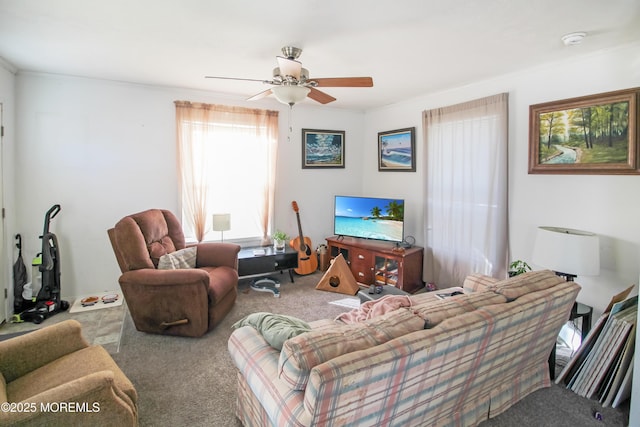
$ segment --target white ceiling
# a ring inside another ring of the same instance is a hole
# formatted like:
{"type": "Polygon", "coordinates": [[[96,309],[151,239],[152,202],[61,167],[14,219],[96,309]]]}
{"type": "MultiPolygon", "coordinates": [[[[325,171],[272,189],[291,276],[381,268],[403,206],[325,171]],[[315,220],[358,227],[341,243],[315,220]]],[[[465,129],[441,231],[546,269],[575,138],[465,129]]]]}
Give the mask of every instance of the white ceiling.
{"type": "Polygon", "coordinates": [[[322,90],[339,99],[328,106],[361,109],[375,108],[419,95],[461,85],[576,55],[583,55],[640,40],[640,0],[406,0],[384,1],[362,0],[109,0],[0,0],[0,56],[19,70],[81,76],[147,84],[199,89],[247,97],[269,88],[260,82],[203,79],[205,75],[225,76],[269,80],[282,46],[291,45],[304,49],[300,60],[313,77],[372,76],[374,88],[327,88],[322,90]],[[566,47],[561,41],[561,35],[577,31],[589,33],[581,45],[566,47]]]}

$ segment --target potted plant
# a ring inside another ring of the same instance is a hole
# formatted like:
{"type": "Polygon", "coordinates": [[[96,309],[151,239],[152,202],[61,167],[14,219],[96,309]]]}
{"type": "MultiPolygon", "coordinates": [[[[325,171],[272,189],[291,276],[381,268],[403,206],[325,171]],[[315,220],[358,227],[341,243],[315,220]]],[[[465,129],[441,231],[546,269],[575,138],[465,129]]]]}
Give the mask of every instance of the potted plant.
{"type": "Polygon", "coordinates": [[[283,251],[285,247],[285,243],[288,238],[287,234],[279,230],[276,230],[273,234],[272,236],[274,244],[274,249],[278,251],[283,251]]]}
{"type": "Polygon", "coordinates": [[[515,260],[509,265],[509,269],[508,273],[509,277],[513,277],[524,273],[531,270],[531,267],[525,262],[521,260],[515,260]]]}

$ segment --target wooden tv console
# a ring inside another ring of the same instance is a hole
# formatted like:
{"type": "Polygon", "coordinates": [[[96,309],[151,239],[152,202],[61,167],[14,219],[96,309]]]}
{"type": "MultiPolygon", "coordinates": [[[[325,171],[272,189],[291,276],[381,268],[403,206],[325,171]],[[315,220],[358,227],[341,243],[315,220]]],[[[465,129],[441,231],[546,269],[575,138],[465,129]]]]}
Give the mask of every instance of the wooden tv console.
{"type": "Polygon", "coordinates": [[[377,284],[394,286],[406,292],[413,293],[422,288],[425,284],[422,280],[423,248],[414,246],[410,248],[395,248],[394,243],[348,237],[333,236],[326,238],[329,254],[332,259],[342,254],[357,282],[366,285],[377,284]]]}

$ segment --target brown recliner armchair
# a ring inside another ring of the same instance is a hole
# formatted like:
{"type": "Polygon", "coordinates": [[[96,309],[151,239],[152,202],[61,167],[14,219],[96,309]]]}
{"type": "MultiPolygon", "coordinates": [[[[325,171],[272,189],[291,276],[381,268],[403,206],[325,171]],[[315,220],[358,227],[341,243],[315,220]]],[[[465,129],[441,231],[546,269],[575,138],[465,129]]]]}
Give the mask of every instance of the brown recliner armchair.
{"type": "Polygon", "coordinates": [[[237,270],[239,245],[227,243],[202,243],[194,245],[197,249],[195,268],[177,269],[157,269],[159,261],[163,255],[174,253],[185,248],[185,240],[181,225],[170,210],[152,209],[124,217],[112,228],[107,231],[122,273],[119,282],[136,328],[140,331],[151,333],[197,337],[214,328],[226,315],[234,305],[237,295],[238,274],[237,270]]]}

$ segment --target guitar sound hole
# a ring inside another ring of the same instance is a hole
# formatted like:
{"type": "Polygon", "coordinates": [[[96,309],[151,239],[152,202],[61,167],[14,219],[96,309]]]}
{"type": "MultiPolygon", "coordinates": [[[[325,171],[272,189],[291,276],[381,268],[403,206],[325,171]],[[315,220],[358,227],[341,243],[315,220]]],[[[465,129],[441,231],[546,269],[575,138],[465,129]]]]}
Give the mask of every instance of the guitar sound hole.
{"type": "Polygon", "coordinates": [[[331,276],[329,279],[329,283],[331,287],[337,288],[340,284],[340,279],[336,276],[331,276]]]}

